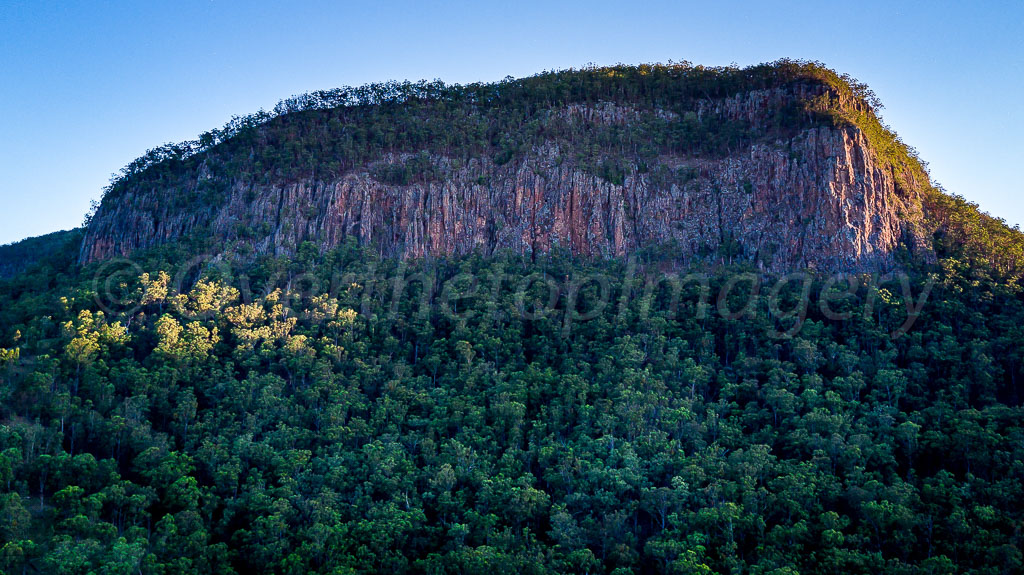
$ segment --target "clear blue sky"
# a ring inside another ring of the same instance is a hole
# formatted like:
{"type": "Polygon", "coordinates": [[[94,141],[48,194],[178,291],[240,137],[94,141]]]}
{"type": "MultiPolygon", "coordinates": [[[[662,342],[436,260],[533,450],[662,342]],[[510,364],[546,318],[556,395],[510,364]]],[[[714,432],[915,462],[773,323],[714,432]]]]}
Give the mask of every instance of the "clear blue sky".
{"type": "Polygon", "coordinates": [[[484,81],[582,65],[686,60],[705,65],[753,64],[785,57],[815,59],[868,83],[885,102],[884,119],[929,162],[934,179],[1013,224],[1024,223],[1023,179],[1019,173],[1024,157],[1024,2],[877,1],[837,2],[655,2],[630,6],[624,2],[432,2],[224,2],[220,1],[58,2],[2,0],[0,10],[0,244],[77,225],[113,172],[155,145],[188,139],[237,115],[271,107],[280,99],[305,91],[393,79],[442,79],[448,82],[484,81]]]}

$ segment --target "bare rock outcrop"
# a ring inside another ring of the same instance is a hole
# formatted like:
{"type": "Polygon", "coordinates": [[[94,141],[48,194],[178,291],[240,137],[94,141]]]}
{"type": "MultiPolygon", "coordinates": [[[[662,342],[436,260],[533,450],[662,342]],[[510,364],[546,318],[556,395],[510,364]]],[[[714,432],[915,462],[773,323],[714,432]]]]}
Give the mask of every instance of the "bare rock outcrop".
{"type": "MultiPolygon", "coordinates": [[[[563,141],[538,143],[500,165],[489,155],[464,158],[428,153],[434,176],[396,184],[379,178],[380,166],[399,165],[424,152],[384,153],[375,161],[331,179],[310,178],[271,184],[232,179],[222,199],[214,206],[190,210],[171,200],[176,194],[193,194],[211,174],[202,164],[183,189],[139,188],[105,202],[88,227],[81,251],[82,261],[93,261],[164,243],[199,231],[215,236],[223,250],[244,248],[256,254],[289,255],[304,241],[328,250],[351,236],[389,256],[412,258],[507,250],[528,255],[563,248],[583,256],[616,257],[660,245],[677,257],[748,260],[768,271],[781,272],[796,269],[862,270],[889,267],[899,246],[921,244],[915,224],[922,216],[916,185],[880,159],[863,132],[856,127],[817,124],[774,139],[761,139],[725,155],[711,156],[661,154],[654,163],[626,164],[621,181],[610,181],[580,165],[563,141]]],[[[823,87],[799,85],[781,89],[758,90],[702,104],[690,113],[744,121],[755,128],[771,121],[771,113],[794,99],[809,100],[822,95],[823,87]]],[[[549,115],[563,121],[625,126],[641,112],[608,102],[560,108],[549,115]]],[[[657,117],[667,122],[685,121],[675,111],[655,110],[657,117]]]]}

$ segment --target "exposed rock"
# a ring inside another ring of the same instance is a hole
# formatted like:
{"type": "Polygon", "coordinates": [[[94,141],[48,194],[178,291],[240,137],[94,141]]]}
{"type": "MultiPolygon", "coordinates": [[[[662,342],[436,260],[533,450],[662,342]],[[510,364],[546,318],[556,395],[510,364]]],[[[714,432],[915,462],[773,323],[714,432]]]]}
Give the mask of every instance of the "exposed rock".
{"type": "MultiPolygon", "coordinates": [[[[644,247],[665,245],[682,257],[742,258],[775,272],[808,267],[839,270],[875,269],[892,265],[894,252],[901,244],[921,245],[915,226],[922,213],[917,191],[878,157],[859,128],[816,125],[772,141],[760,141],[728,155],[717,158],[660,156],[654,166],[627,165],[620,183],[610,182],[581,168],[557,141],[535,146],[501,166],[488,156],[459,159],[433,154],[429,158],[441,177],[396,186],[374,178],[375,166],[405,162],[414,154],[385,154],[377,161],[329,180],[309,179],[273,185],[233,180],[223,202],[211,209],[185,210],[168,200],[175,194],[193,192],[210,174],[203,165],[196,171],[190,189],[137,189],[103,204],[89,226],[80,257],[88,262],[163,243],[200,230],[220,238],[225,249],[232,244],[250,246],[258,253],[291,255],[301,242],[311,241],[327,250],[350,236],[378,247],[382,255],[408,258],[506,250],[527,254],[566,248],[579,255],[599,257],[623,256],[644,247]]],[[[798,85],[789,88],[753,91],[701,105],[695,113],[745,121],[756,127],[771,122],[771,113],[795,98],[806,101],[824,94],[822,86],[798,85]]],[[[572,105],[554,112],[562,120],[600,124],[626,124],[639,118],[637,110],[611,103],[572,105]]],[[[676,112],[655,110],[657,117],[670,122],[682,121],[676,112]]]]}

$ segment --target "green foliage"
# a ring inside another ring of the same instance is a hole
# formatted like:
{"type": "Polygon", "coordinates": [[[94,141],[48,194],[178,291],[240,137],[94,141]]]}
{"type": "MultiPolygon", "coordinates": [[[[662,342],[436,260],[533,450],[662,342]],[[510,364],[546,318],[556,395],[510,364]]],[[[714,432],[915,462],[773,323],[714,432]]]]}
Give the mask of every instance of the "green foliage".
{"type": "MultiPolygon", "coordinates": [[[[479,157],[506,165],[542,144],[557,143],[559,158],[615,184],[642,172],[654,182],[687,184],[699,174],[653,161],[660,154],[723,156],[759,140],[818,125],[838,125],[861,131],[907,195],[921,190],[926,219],[918,224],[933,238],[935,260],[907,258],[915,279],[904,286],[864,278],[754,290],[777,280],[732,266],[679,282],[660,274],[673,260],[671,246],[650,247],[637,262],[581,261],[555,254],[532,261],[508,255],[413,262],[385,261],[351,241],[324,255],[307,243],[292,261],[267,258],[239,271],[216,265],[177,269],[212,240],[202,234],[137,255],[138,267],[110,262],[75,268],[79,231],[0,248],[0,263],[50,254],[0,286],[0,567],[4,572],[91,573],[835,573],[840,572],[1011,573],[1024,571],[1020,525],[1024,524],[1024,299],[1019,282],[1024,245],[1019,232],[930,184],[922,162],[873,112],[881,106],[865,86],[815,63],[784,61],[743,69],[676,64],[573,69],[491,84],[393,83],[306,94],[186,142],[149,151],[112,182],[104,202],[153,189],[187,189],[173,200],[193,208],[222,201],[230,182],[328,177],[359,167],[394,187],[443,179],[451,167],[479,157]],[[825,88],[808,106],[782,106],[762,125],[726,119],[712,105],[751,89],[825,88]],[[631,115],[628,122],[577,122],[573,105],[631,115]],[[935,287],[907,334],[908,296],[935,287]]],[[[715,260],[732,262],[743,248],[726,237],[715,260]]]]}
{"type": "MultiPolygon", "coordinates": [[[[1019,286],[986,267],[944,258],[930,298],[909,333],[892,335],[905,318],[900,285],[867,283],[852,291],[815,281],[803,328],[780,336],[789,326],[767,312],[774,296],[786,310],[799,303],[799,282],[773,296],[763,289],[745,313],[716,314],[716,305],[740,311],[744,283],[702,313],[700,281],[674,291],[649,268],[628,263],[504,257],[406,263],[378,260],[371,251],[347,245],[334,252],[290,261],[268,260],[243,271],[252,294],[228,286],[241,278],[221,270],[178,287],[175,247],[152,251],[140,260],[142,278],[95,266],[55,282],[44,267],[0,284],[0,346],[12,351],[0,389],[0,563],[6,572],[99,573],[246,572],[662,573],[1019,572],[1024,481],[1024,303],[1019,286]],[[578,287],[557,293],[552,307],[541,311],[552,278],[578,287]],[[119,287],[117,306],[91,291],[104,284],[119,287]],[[395,289],[394,277],[419,278],[395,289]],[[610,285],[582,279],[602,273],[610,285]]],[[[708,279],[708,293],[717,294],[732,280],[723,274],[708,279]]],[[[921,275],[910,284],[915,295],[929,278],[921,275]]]]}
{"type": "Polygon", "coordinates": [[[77,257],[77,251],[82,238],[82,229],[56,232],[37,237],[27,239],[11,244],[0,246],[0,278],[11,278],[36,265],[44,265],[48,264],[65,268],[67,259],[77,257]]]}
{"type": "MultiPolygon", "coordinates": [[[[232,119],[225,127],[202,134],[197,140],[155,148],[123,169],[105,191],[104,205],[111,206],[126,196],[174,190],[175,209],[190,210],[200,218],[224,202],[235,183],[279,185],[300,180],[329,181],[348,173],[363,172],[388,185],[405,186],[443,180],[455,166],[478,160],[511,165],[529,155],[552,153],[554,162],[567,164],[618,185],[643,174],[656,187],[685,186],[699,176],[692,168],[668,169],[664,157],[721,157],[741,153],[755,143],[776,142],[817,126],[839,126],[867,139],[876,163],[895,178],[900,202],[908,206],[907,226],[930,245],[906,245],[915,263],[931,260],[931,253],[988,265],[1001,274],[1020,275],[1024,269],[1024,234],[931,182],[924,163],[876,114],[882,104],[864,84],[815,62],[782,60],[749,68],[695,66],[687,62],[632,66],[620,65],[547,72],[530,77],[487,84],[447,85],[441,82],[393,82],[315,92],[285,100],[272,110],[232,119]],[[769,98],[755,120],[728,115],[730,97],[758,90],[789,92],[790,98],[769,98]],[[599,117],[584,120],[581,113],[599,117]]],[[[0,248],[0,275],[13,275],[44,253],[60,252],[64,235],[54,235],[0,248]]],[[[244,242],[264,233],[240,226],[236,234],[244,242]]],[[[216,241],[201,230],[192,231],[201,244],[216,241]]],[[[740,183],[746,193],[754,193],[751,183],[740,183]]],[[[482,174],[479,185],[491,185],[482,174]]]]}
{"type": "Polygon", "coordinates": [[[581,160],[599,175],[621,183],[622,167],[589,160],[591,150],[617,148],[642,161],[661,153],[721,155],[762,139],[771,140],[781,132],[829,120],[827,116],[785,106],[775,111],[771,125],[759,126],[726,117],[711,104],[743,92],[805,83],[824,84],[856,98],[874,98],[863,86],[816,63],[784,60],[748,68],[695,66],[687,62],[633,66],[592,67],[551,72],[489,84],[447,85],[441,82],[392,82],[314,92],[287,99],[272,110],[234,118],[223,127],[203,134],[196,140],[154,148],[121,170],[104,192],[109,200],[158,186],[194,191],[192,200],[215,205],[227,191],[226,183],[239,178],[276,182],[312,177],[330,177],[380,160],[387,154],[413,154],[413,160],[374,167],[374,175],[385,182],[402,185],[431,175],[436,168],[425,153],[455,158],[490,157],[501,166],[539,144],[555,142],[582,154],[581,160]],[[627,125],[590,126],[567,120],[558,114],[573,105],[593,105],[610,102],[633,109],[638,116],[627,125]],[[191,184],[200,165],[206,176],[200,190],[191,184]],[[672,121],[664,113],[676,114],[682,120],[672,121]]]}
{"type": "MultiPolygon", "coordinates": [[[[197,140],[151,150],[123,170],[105,191],[104,205],[111,206],[127,195],[151,194],[170,189],[177,209],[192,211],[201,222],[226,200],[234,184],[279,185],[300,180],[329,181],[355,171],[397,187],[443,180],[456,167],[479,161],[514,166],[526,156],[551,153],[554,162],[585,171],[618,186],[642,174],[656,188],[685,187],[700,176],[692,167],[667,168],[665,157],[719,157],[739,154],[755,143],[773,143],[817,126],[836,126],[867,139],[875,163],[894,177],[908,231],[905,249],[910,265],[933,264],[932,254],[987,265],[1000,274],[1018,276],[1024,271],[1024,234],[932,183],[922,160],[876,115],[882,104],[866,86],[817,62],[784,60],[747,68],[694,66],[688,62],[632,66],[621,65],[547,72],[530,77],[487,84],[447,85],[441,82],[393,82],[315,92],[287,99],[272,110],[233,119],[221,129],[202,134],[197,140]],[[769,98],[754,119],[729,114],[730,98],[757,90],[774,90],[789,94],[789,98],[769,98]],[[915,245],[910,236],[925,239],[924,245],[915,245]]],[[[34,259],[20,257],[27,252],[47,252],[27,244],[0,248],[0,274],[17,272],[34,259]]],[[[242,251],[252,248],[245,243],[270,232],[240,226],[235,232],[242,251]]],[[[217,242],[198,225],[189,239],[202,246],[217,242]]],[[[743,251],[735,246],[724,244],[722,256],[729,262],[743,251]]],[[[755,193],[751,182],[739,183],[747,194],[755,193]]],[[[487,175],[480,175],[479,186],[492,185],[487,175]]]]}

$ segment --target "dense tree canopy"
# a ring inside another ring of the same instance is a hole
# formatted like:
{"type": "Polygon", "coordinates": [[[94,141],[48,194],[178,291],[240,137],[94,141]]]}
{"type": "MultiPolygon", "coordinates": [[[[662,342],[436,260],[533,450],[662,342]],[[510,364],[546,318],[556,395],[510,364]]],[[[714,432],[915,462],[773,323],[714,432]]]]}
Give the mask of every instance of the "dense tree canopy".
{"type": "Polygon", "coordinates": [[[952,257],[909,278],[821,278],[783,283],[733,268],[675,283],[652,263],[574,261],[557,255],[534,263],[510,257],[405,263],[377,260],[370,251],[348,245],[327,255],[265,261],[241,271],[216,262],[183,271],[181,246],[149,252],[132,265],[104,264],[62,274],[47,266],[0,284],[0,570],[57,573],[422,573],[640,573],[1020,572],[1024,450],[1022,367],[1024,302],[1015,280],[952,257]],[[908,299],[924,304],[908,330],[908,299]],[[806,318],[795,312],[807,292],[806,318]]]}
{"type": "Polygon", "coordinates": [[[373,166],[374,178],[397,185],[437,178],[429,153],[457,159],[485,154],[502,164],[538,141],[570,141],[578,163],[613,183],[624,176],[613,150],[633,167],[661,153],[719,155],[811,125],[840,124],[861,129],[904,187],[920,190],[934,260],[900,255],[907,274],[769,277],[753,269],[720,265],[730,248],[690,270],[655,246],[626,261],[585,261],[557,252],[528,260],[510,255],[405,262],[379,259],[373,247],[346,243],[328,254],[303,244],[293,259],[194,259],[212,240],[197,235],[124,259],[77,266],[77,231],[0,248],[0,309],[0,573],[115,574],[228,573],[822,573],[995,574],[1024,572],[1024,296],[1021,289],[1024,235],[932,185],[916,155],[871,112],[880,105],[866,87],[814,63],[783,61],[745,69],[670,64],[569,70],[491,84],[394,83],[305,94],[184,143],[155,149],[125,168],[106,191],[105,203],[135,190],[174,190],[199,167],[220,176],[167,200],[201,210],[237,178],[274,180],[337,174],[389,152],[405,152],[407,161],[373,166]],[[702,105],[744,91],[809,83],[829,86],[819,99],[777,111],[766,127],[695,112],[702,105]],[[593,128],[537,119],[558,107],[612,101],[638,112],[630,123],[593,128]]]}

